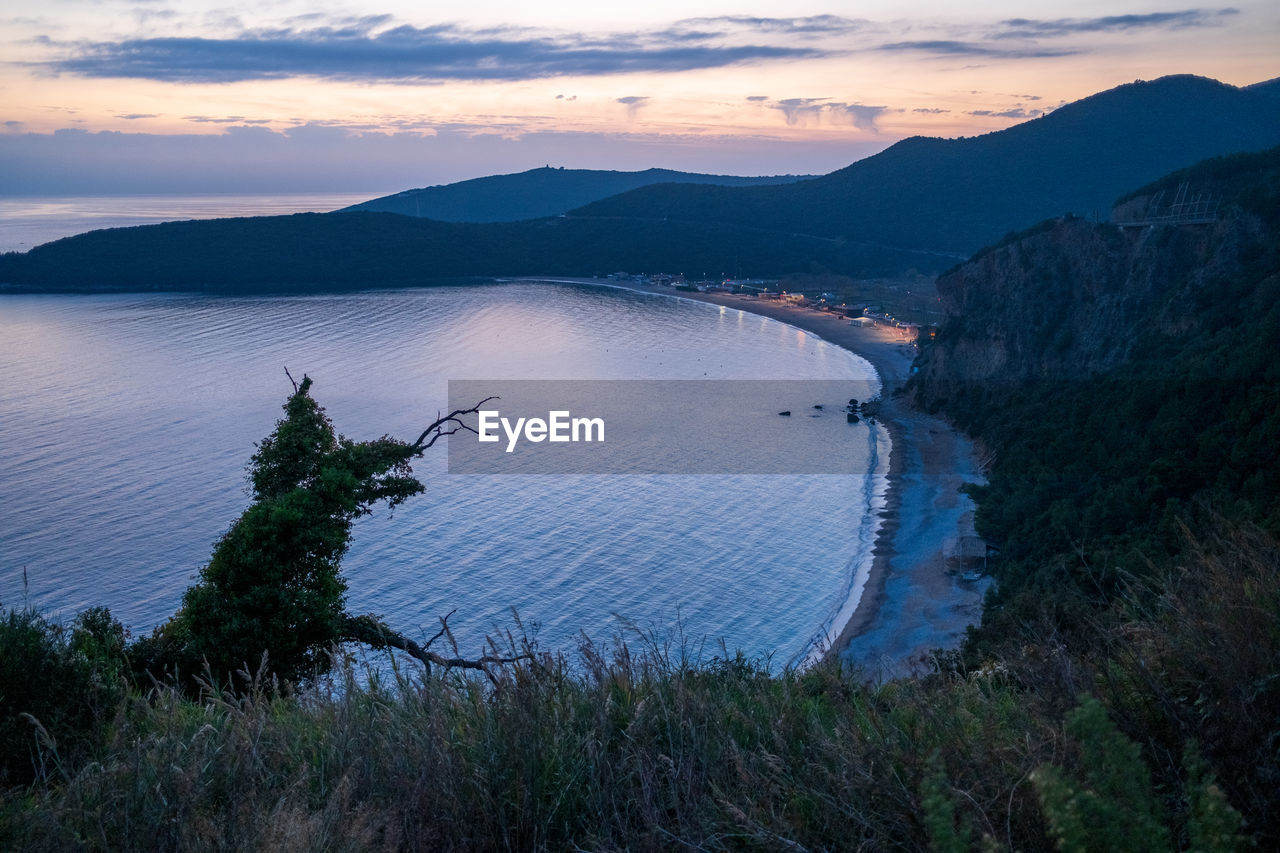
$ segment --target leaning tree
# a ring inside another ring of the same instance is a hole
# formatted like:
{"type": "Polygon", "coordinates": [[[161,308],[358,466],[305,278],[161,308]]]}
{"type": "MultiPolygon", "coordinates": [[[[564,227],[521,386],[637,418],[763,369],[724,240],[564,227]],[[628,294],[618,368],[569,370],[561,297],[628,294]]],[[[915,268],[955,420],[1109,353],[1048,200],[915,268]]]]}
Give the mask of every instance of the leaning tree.
{"type": "Polygon", "coordinates": [[[325,411],[310,396],[312,380],[304,375],[286,402],[283,417],[251,458],[252,503],[217,543],[196,584],[184,593],[182,609],[153,635],[135,644],[133,657],[139,669],[170,674],[175,668],[190,673],[207,669],[220,684],[242,669],[257,670],[265,659],[266,673],[287,681],[305,680],[327,671],[334,647],[346,641],[401,649],[426,664],[474,668],[517,659],[491,655],[472,660],[445,657],[393,630],[374,615],[351,615],[345,608],[346,585],[339,568],[350,542],[352,523],[382,501],[391,509],[425,489],[412,472],[410,463],[444,436],[472,428],[461,420],[490,399],[436,418],[413,443],[386,437],[358,443],[336,433],[325,411]]]}

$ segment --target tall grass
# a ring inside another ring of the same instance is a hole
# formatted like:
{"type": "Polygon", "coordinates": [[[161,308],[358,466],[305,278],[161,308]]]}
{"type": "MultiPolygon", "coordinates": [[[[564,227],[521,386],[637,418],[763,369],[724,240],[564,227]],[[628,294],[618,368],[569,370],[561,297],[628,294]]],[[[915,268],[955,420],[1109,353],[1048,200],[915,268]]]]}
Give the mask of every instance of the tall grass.
{"type": "Polygon", "coordinates": [[[61,850],[1017,850],[1088,849],[1100,839],[1123,839],[1130,849],[1238,849],[1240,827],[1266,848],[1275,838],[1279,664],[1280,560],[1272,539],[1238,532],[1199,550],[1183,571],[1154,586],[1135,586],[1085,640],[1032,632],[1007,656],[968,671],[953,662],[926,676],[877,684],[829,663],[804,672],[771,673],[761,662],[727,654],[697,662],[680,647],[648,641],[538,656],[482,674],[340,663],[329,678],[295,694],[245,676],[236,693],[208,686],[197,701],[166,685],[127,689],[83,757],[0,798],[0,849],[61,850]],[[1138,815],[1162,832],[1121,832],[1138,815]]]}
{"type": "Polygon", "coordinates": [[[984,679],[937,679],[867,687],[831,666],[778,676],[741,657],[694,665],[652,646],[637,652],[623,645],[609,654],[588,646],[572,659],[547,655],[495,671],[494,679],[396,670],[388,677],[346,665],[335,678],[295,697],[250,682],[238,695],[208,689],[202,701],[190,701],[168,686],[131,695],[99,756],[61,784],[36,786],[6,803],[7,839],[24,850],[285,849],[311,850],[572,849],[845,849],[927,845],[920,791],[929,754],[938,755],[952,781],[959,812],[982,833],[1006,838],[1015,823],[1021,836],[1037,822],[1032,791],[1013,792],[1014,814],[1007,812],[1014,783],[1054,754],[1054,733],[1046,731],[1012,690],[984,679]]]}

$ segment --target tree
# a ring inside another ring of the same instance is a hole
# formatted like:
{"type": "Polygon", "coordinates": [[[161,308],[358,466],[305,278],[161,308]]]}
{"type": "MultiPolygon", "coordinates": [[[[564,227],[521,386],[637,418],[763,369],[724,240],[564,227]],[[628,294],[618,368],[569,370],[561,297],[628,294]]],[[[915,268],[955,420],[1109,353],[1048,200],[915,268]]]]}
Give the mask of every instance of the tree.
{"type": "Polygon", "coordinates": [[[1161,805],[1153,790],[1150,770],[1143,760],[1140,746],[1122,733],[1109,718],[1105,707],[1097,699],[1087,696],[1067,715],[1066,731],[1080,745],[1079,779],[1074,779],[1056,765],[1045,765],[1031,775],[1058,851],[1069,853],[1102,850],[1129,851],[1167,851],[1171,847],[1168,831],[1162,818],[1161,805]]]}
{"type": "Polygon", "coordinates": [[[32,609],[0,611],[0,791],[11,785],[28,784],[38,779],[47,780],[86,758],[109,737],[109,724],[124,693],[118,674],[124,666],[125,630],[104,608],[96,607],[83,611],[69,628],[51,622],[32,609]]]}
{"type": "Polygon", "coordinates": [[[171,621],[133,649],[138,666],[153,673],[178,668],[190,674],[207,667],[220,683],[245,666],[254,670],[265,657],[267,673],[292,682],[326,672],[334,645],[348,640],[404,650],[425,663],[478,667],[505,659],[486,656],[475,661],[442,658],[391,629],[375,616],[351,616],[345,609],[346,584],[339,569],[350,542],[352,522],[383,501],[392,509],[425,488],[412,473],[411,462],[442,437],[470,427],[460,419],[493,398],[438,418],[412,443],[385,436],[360,443],[337,434],[324,410],[309,396],[313,381],[305,375],[284,406],[285,415],[272,434],[261,442],[251,461],[252,503],[218,542],[196,585],[185,591],[182,608],[171,621]]]}

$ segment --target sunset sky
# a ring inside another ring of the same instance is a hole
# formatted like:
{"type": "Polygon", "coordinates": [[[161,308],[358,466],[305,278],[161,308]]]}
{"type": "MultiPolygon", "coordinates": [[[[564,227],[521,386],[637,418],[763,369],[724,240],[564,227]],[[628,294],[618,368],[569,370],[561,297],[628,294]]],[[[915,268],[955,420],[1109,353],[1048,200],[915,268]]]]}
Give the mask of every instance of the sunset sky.
{"type": "Polygon", "coordinates": [[[388,191],[549,164],[588,168],[640,169],[651,166],[740,174],[828,172],[912,135],[973,136],[1041,115],[1056,106],[1132,80],[1189,72],[1244,86],[1280,75],[1280,4],[1266,0],[1193,8],[1152,0],[950,3],[910,0],[861,2],[657,0],[636,4],[492,2],[230,0],[0,0],[0,194],[319,190],[388,191]]]}

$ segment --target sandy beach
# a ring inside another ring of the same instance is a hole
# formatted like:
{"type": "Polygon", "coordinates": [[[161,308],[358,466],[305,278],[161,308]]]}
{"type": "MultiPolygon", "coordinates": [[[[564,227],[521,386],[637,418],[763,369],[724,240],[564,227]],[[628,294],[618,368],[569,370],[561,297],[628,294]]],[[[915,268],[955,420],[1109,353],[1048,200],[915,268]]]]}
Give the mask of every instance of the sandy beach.
{"type": "MultiPolygon", "coordinates": [[[[848,319],[832,314],[742,295],[688,292],[627,283],[624,287],[721,305],[779,320],[867,359],[880,376],[883,388],[878,417],[889,431],[892,443],[888,488],[870,576],[858,606],[830,651],[873,678],[888,678],[927,668],[930,650],[958,646],[967,626],[979,620],[982,596],[989,581],[964,582],[947,560],[960,536],[973,536],[973,503],[960,489],[964,483],[983,481],[973,443],[942,420],[920,411],[897,394],[907,379],[917,350],[901,330],[879,326],[853,326],[848,319]]],[[[554,279],[559,281],[599,285],[611,283],[588,279],[554,279]]]]}

